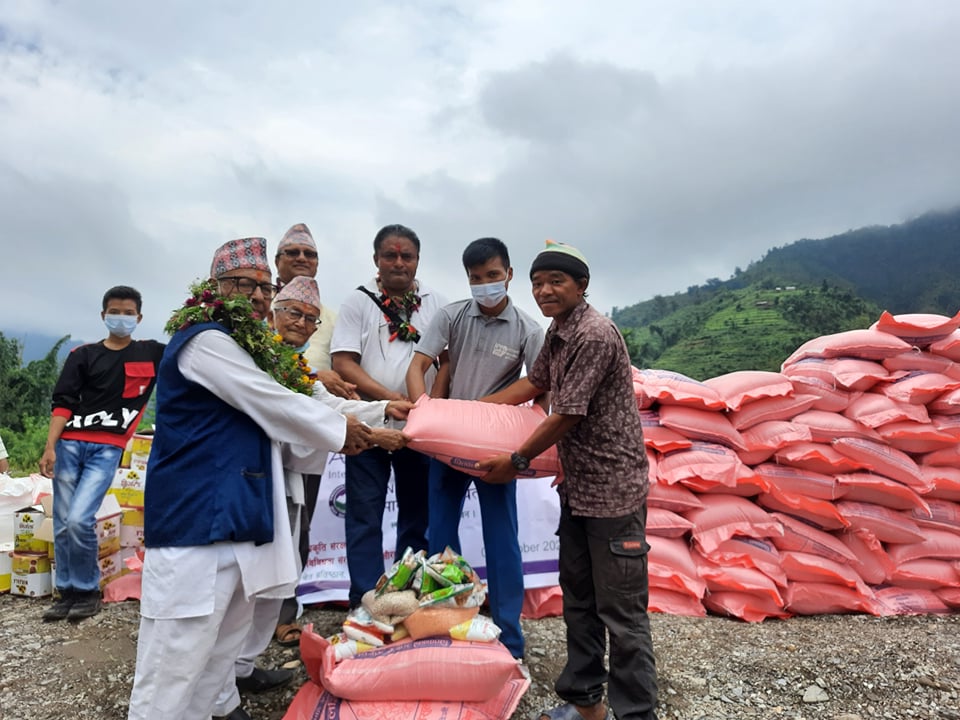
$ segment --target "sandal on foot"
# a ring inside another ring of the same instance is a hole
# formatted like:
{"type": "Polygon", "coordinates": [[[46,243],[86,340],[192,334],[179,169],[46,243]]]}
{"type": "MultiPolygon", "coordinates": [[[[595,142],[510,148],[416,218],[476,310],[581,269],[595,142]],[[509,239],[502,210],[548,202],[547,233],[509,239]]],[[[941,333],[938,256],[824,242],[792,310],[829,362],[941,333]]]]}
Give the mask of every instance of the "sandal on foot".
{"type": "MultiPolygon", "coordinates": [[[[531,716],[531,720],[541,720],[541,718],[546,717],[550,720],[583,720],[583,716],[579,712],[576,706],[570,703],[566,703],[551,709],[544,710],[531,716]]],[[[604,720],[616,720],[615,716],[608,705],[604,720]]]]}
{"type": "Polygon", "coordinates": [[[288,624],[282,624],[278,625],[275,631],[275,637],[276,641],[280,646],[287,647],[292,647],[297,645],[300,641],[302,630],[295,622],[288,624]]]}
{"type": "Polygon", "coordinates": [[[550,709],[547,709],[534,714],[530,720],[542,720],[543,717],[547,717],[550,720],[584,720],[576,708],[572,703],[566,703],[550,709]]]}

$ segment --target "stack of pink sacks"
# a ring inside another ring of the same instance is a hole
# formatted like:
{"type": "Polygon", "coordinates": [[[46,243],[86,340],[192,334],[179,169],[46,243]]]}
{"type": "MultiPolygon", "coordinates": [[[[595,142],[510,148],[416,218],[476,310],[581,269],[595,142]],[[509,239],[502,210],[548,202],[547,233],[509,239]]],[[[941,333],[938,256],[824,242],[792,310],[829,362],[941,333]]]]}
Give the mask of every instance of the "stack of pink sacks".
{"type": "Polygon", "coordinates": [[[648,503],[650,606],[653,611],[703,616],[707,610],[752,621],[801,614],[863,612],[878,615],[943,612],[960,607],[960,364],[960,318],[923,314],[893,316],[885,312],[871,328],[824,336],[805,343],[784,362],[780,372],[739,371],[701,382],[663,370],[634,370],[635,386],[651,468],[651,490],[648,503]]]}

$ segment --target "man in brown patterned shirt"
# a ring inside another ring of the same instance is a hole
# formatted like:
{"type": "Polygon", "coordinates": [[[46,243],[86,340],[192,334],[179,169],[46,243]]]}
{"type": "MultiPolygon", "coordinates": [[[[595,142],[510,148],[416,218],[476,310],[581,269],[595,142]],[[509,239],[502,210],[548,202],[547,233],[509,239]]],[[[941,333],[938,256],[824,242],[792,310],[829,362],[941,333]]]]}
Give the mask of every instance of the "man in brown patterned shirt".
{"type": "Polygon", "coordinates": [[[544,316],[553,318],[543,348],[528,376],[484,400],[518,405],[549,390],[552,400],[551,414],[513,453],[496,456],[477,464],[488,472],[482,479],[492,483],[505,483],[527,468],[531,459],[557,443],[564,476],[558,487],[561,504],[559,527],[559,574],[567,636],[567,663],[554,687],[566,704],[543,712],[540,720],[610,720],[655,720],[657,699],[656,671],[647,609],[648,593],[645,529],[648,467],[627,350],[619,329],[584,300],[590,272],[584,256],[572,247],[547,240],[547,248],[536,257],[530,270],[534,297],[544,316]],[[610,670],[604,667],[605,629],[610,634],[610,670]],[[610,709],[603,704],[603,686],[607,683],[610,709]]]}

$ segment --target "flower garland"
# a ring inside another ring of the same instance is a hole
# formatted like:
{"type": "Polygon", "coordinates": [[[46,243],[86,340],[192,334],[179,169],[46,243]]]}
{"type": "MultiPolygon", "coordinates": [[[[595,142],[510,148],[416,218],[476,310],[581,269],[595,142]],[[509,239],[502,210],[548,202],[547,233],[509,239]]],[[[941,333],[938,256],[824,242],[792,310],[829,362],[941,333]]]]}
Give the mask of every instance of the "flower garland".
{"type": "Polygon", "coordinates": [[[241,294],[226,296],[220,294],[214,280],[197,281],[189,287],[191,294],[182,307],[174,312],[164,329],[170,335],[196,324],[214,322],[226,327],[237,344],[251,356],[257,366],[286,388],[307,395],[312,395],[316,379],[302,355],[293,347],[284,343],[282,337],[274,332],[257,316],[249,299],[241,294]]]}
{"type": "Polygon", "coordinates": [[[381,292],[380,300],[382,305],[393,310],[393,317],[385,312],[385,317],[388,321],[388,328],[391,334],[389,339],[390,343],[397,339],[407,342],[418,342],[421,336],[420,332],[410,323],[413,313],[420,309],[422,300],[415,290],[410,290],[400,296],[389,296],[384,290],[378,279],[378,288],[381,292]]]}

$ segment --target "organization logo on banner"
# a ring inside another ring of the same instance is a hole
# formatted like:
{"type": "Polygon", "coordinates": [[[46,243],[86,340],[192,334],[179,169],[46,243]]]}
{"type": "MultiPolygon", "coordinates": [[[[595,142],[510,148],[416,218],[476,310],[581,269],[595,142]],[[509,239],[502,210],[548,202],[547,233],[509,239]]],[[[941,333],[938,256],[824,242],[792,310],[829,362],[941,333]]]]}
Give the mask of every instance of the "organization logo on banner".
{"type": "Polygon", "coordinates": [[[346,494],[345,485],[337,485],[331,493],[328,499],[328,505],[331,513],[337,517],[341,518],[345,518],[346,494]]]}

